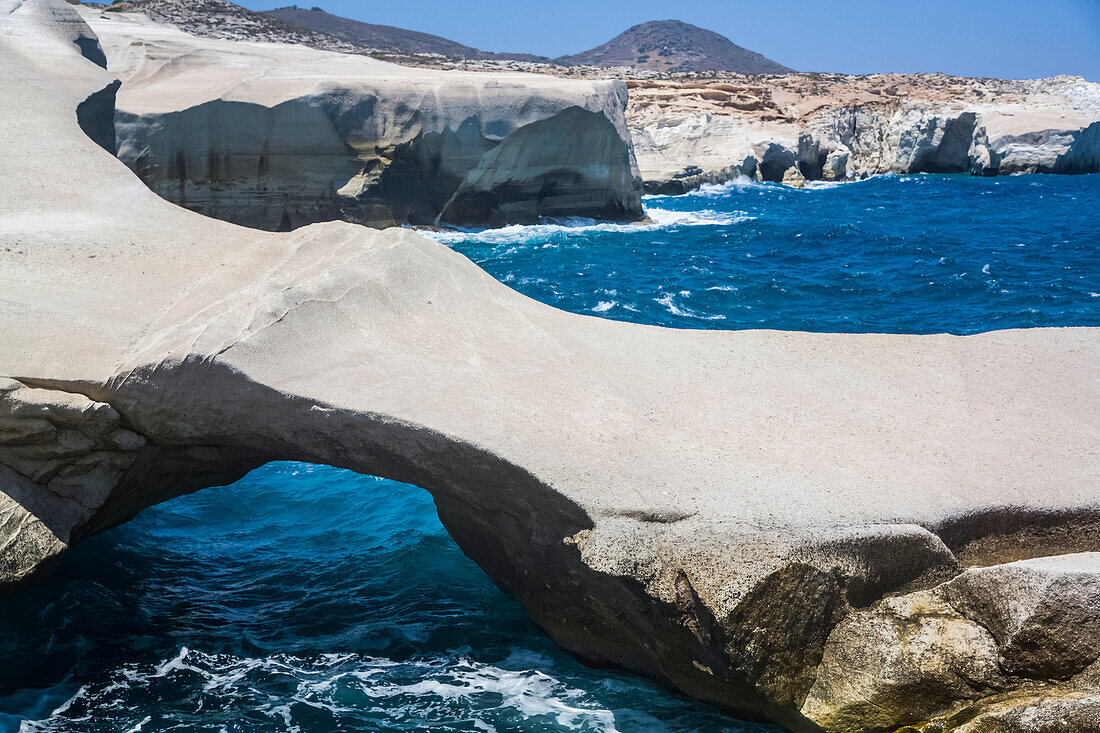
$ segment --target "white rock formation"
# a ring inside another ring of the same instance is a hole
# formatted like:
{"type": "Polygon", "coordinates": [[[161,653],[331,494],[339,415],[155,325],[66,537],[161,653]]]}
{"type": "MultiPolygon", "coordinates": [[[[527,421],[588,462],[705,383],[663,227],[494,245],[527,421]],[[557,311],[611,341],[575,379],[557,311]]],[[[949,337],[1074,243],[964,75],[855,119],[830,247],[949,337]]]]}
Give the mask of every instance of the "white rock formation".
{"type": "Polygon", "coordinates": [[[536,221],[540,216],[584,216],[616,220],[641,219],[640,181],[624,116],[627,92],[621,82],[567,80],[532,74],[488,74],[403,67],[369,58],[292,45],[200,38],[134,14],[80,9],[105,46],[110,71],[123,81],[118,98],[118,154],[153,190],[175,203],[211,216],[263,229],[287,229],[318,221],[341,219],[377,226],[436,223],[493,224],[536,221]]]}
{"type": "Polygon", "coordinates": [[[987,175],[1019,173],[1083,173],[1100,171],[1100,85],[1069,77],[1020,82],[958,79],[936,75],[918,76],[884,75],[857,77],[795,75],[769,78],[768,83],[726,82],[633,82],[628,117],[640,169],[649,192],[678,193],[705,182],[720,182],[743,174],[779,183],[788,166],[764,165],[763,149],[776,160],[796,160],[804,178],[834,180],[885,172],[907,173],[930,172],[987,175]]]}
{"type": "Polygon", "coordinates": [[[0,187],[0,446],[0,583],[8,589],[42,571],[66,548],[153,503],[234,477],[276,457],[326,463],[418,484],[433,493],[442,520],[464,551],[523,602],[534,620],[563,645],[587,659],[627,667],[734,710],[766,716],[797,730],[888,730],[951,716],[961,731],[1038,731],[1043,720],[1069,721],[1059,731],[1097,731],[1100,671],[1068,636],[1093,634],[1087,602],[1095,556],[960,573],[960,568],[1100,549],[1100,373],[1100,330],[1083,328],[1005,331],[965,337],[677,331],[567,314],[518,295],[454,252],[404,229],[381,232],[342,222],[320,223],[282,234],[252,230],[191,213],[155,196],[127,168],[82,133],[74,109],[113,78],[83,57],[56,19],[73,20],[62,0],[8,1],[0,11],[0,134],[6,185],[0,187]],[[875,614],[913,617],[922,644],[940,657],[942,673],[906,672],[908,637],[875,614]],[[947,691],[933,696],[901,685],[873,721],[850,715],[854,699],[889,700],[883,681],[913,678],[947,691]],[[879,677],[837,672],[865,638],[876,642],[879,677]],[[1046,613],[1052,599],[1083,599],[1069,626],[1046,613]],[[959,682],[985,674],[995,683],[963,690],[959,682]],[[987,669],[989,659],[1018,660],[1008,671],[987,669]],[[983,659],[957,662],[970,647],[983,649],[983,659]],[[1034,655],[1035,639],[1063,640],[1034,655]],[[1023,675],[1054,668],[1059,679],[1023,675]]]}

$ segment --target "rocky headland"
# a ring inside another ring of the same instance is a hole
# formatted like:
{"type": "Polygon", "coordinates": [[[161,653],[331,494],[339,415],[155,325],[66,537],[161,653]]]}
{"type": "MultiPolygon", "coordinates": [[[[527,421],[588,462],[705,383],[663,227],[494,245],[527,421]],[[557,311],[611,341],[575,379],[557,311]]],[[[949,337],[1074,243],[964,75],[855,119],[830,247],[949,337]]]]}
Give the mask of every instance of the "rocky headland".
{"type": "Polygon", "coordinates": [[[109,71],[121,80],[115,121],[117,154],[149,187],[172,202],[201,213],[256,228],[287,230],[313,222],[339,219],[372,226],[531,223],[542,217],[577,216],[622,221],[642,219],[641,184],[624,115],[627,96],[623,82],[563,79],[545,75],[451,72],[395,65],[362,55],[319,50],[306,45],[232,40],[194,35],[125,10],[80,9],[105,48],[109,71]]]}
{"type": "MultiPolygon", "coordinates": [[[[326,463],[417,484],[433,493],[440,517],[458,544],[558,642],[588,661],[631,669],[727,709],[777,721],[796,731],[1089,733],[1100,729],[1100,454],[1100,330],[1084,328],[1003,331],[963,337],[670,330],[568,314],[522,297],[449,249],[407,230],[376,231],[344,222],[317,223],[285,233],[258,231],[191,212],[157,196],[108,150],[116,77],[101,66],[103,50],[76,10],[61,0],[13,0],[0,7],[0,91],[0,140],[6,164],[0,204],[0,588],[10,591],[43,574],[72,546],[160,501],[233,479],[274,458],[326,463]]],[[[209,93],[196,82],[196,104],[209,93]]]]}
{"type": "Polygon", "coordinates": [[[648,192],[681,193],[704,183],[719,183],[742,176],[799,186],[810,180],[844,181],[881,173],[967,173],[986,176],[1019,173],[1091,173],[1100,171],[1100,85],[1075,77],[1014,81],[963,78],[940,75],[874,75],[789,74],[772,76],[702,75],[628,80],[630,102],[627,115],[639,164],[648,192]]]}

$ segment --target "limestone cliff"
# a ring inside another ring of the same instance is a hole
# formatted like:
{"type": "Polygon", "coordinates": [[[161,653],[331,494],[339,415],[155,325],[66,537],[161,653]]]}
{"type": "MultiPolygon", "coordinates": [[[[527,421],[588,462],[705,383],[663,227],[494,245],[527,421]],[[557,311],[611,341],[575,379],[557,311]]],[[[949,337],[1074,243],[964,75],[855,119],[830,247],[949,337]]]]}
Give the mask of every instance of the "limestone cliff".
{"type": "Polygon", "coordinates": [[[460,73],[402,67],[357,55],[340,54],[306,47],[196,37],[132,13],[83,11],[104,44],[112,72],[122,80],[116,122],[118,154],[154,191],[171,201],[198,212],[248,226],[282,231],[317,221],[340,219],[373,226],[432,225],[439,219],[470,224],[533,222],[540,217],[577,216],[626,221],[642,218],[641,185],[624,116],[626,92],[621,82],[575,81],[533,75],[460,73]]]}
{"type": "Polygon", "coordinates": [[[677,194],[703,183],[721,182],[742,175],[779,183],[791,167],[808,180],[843,180],[879,173],[968,173],[983,175],[1022,173],[1086,173],[1100,171],[1100,85],[1072,77],[1025,81],[978,80],[934,75],[874,75],[862,77],[801,74],[761,78],[741,77],[713,80],[630,81],[631,99],[628,114],[638,160],[648,190],[677,194]]]}
{"type": "MultiPolygon", "coordinates": [[[[83,132],[74,111],[113,80],[72,43],[72,10],[61,0],[0,4],[0,95],[20,103],[0,106],[0,139],[8,185],[0,186],[0,378],[0,586],[9,591],[37,575],[83,538],[123,521],[150,504],[230,480],[269,459],[326,463],[417,484],[432,492],[442,521],[463,550],[523,603],[535,622],[585,660],[628,668],[735,711],[768,717],[797,731],[1094,732],[1100,728],[1100,662],[1096,662],[1100,445],[1100,332],[1087,328],[1004,331],[964,337],[697,331],[654,328],[565,313],[518,295],[456,252],[407,230],[375,231],[343,222],[318,223],[287,233],[263,232],[200,216],[161,199],[83,132]]],[[[476,190],[492,190],[492,175],[483,170],[476,190]]]]}

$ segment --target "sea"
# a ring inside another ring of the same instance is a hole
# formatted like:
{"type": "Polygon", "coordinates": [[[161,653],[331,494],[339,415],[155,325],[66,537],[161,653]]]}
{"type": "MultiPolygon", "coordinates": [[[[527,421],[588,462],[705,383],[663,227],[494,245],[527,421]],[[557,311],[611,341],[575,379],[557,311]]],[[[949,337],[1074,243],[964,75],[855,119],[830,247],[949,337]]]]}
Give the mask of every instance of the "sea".
{"type": "MultiPolygon", "coordinates": [[[[0,731],[140,732],[171,731],[322,733],[337,731],[711,731],[777,733],[766,723],[742,721],[630,674],[586,667],[558,648],[459,550],[438,521],[430,495],[417,487],[322,466],[282,462],[262,466],[231,486],[207,489],[148,509],[132,521],[77,545],[47,580],[18,595],[0,598],[0,731]]],[[[502,282],[531,297],[573,313],[676,328],[968,334],[998,329],[1050,326],[1100,326],[1100,176],[1019,176],[995,178],[884,175],[845,184],[814,184],[802,190],[741,180],[675,197],[646,197],[647,222],[620,225],[570,219],[490,230],[450,230],[430,235],[470,258],[502,282]]]]}

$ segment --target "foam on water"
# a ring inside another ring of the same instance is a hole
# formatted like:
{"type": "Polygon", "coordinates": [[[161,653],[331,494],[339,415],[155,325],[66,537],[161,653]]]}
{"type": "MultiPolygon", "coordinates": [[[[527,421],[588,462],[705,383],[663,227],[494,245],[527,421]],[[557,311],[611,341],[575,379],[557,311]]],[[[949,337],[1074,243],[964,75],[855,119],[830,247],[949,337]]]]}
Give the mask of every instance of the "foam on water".
{"type": "Polygon", "coordinates": [[[550,219],[536,225],[514,225],[493,229],[450,228],[439,231],[422,231],[424,235],[446,244],[453,245],[472,241],[495,244],[518,244],[567,238],[583,238],[595,233],[636,234],[677,227],[714,226],[728,226],[747,220],[747,216],[736,212],[722,213],[705,209],[690,212],[665,210],[654,206],[644,206],[645,212],[650,221],[630,223],[611,223],[582,218],[570,218],[550,219]]]}
{"type": "Polygon", "coordinates": [[[291,733],[315,729],[318,717],[331,722],[335,729],[377,728],[392,724],[403,729],[411,719],[420,727],[477,723],[480,730],[511,730],[516,725],[551,725],[567,731],[618,731],[614,712],[600,706],[585,692],[531,666],[553,666],[550,660],[517,652],[496,666],[460,656],[399,661],[356,654],[323,654],[309,658],[283,654],[259,658],[205,652],[182,647],[174,656],[156,665],[129,664],[108,673],[102,681],[79,689],[42,719],[23,721],[21,731],[46,733],[72,729],[77,725],[113,726],[113,730],[142,730],[147,726],[159,727],[162,717],[188,718],[195,726],[230,709],[245,712],[263,729],[291,733]],[[129,704],[136,695],[160,701],[158,721],[129,704]],[[171,700],[171,688],[192,690],[186,701],[171,700]]]}

